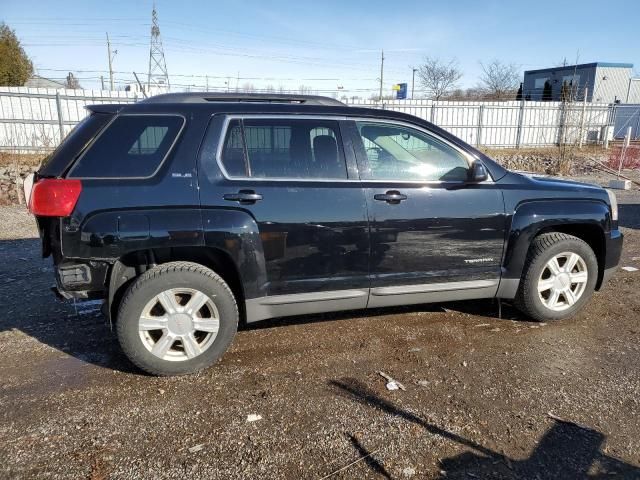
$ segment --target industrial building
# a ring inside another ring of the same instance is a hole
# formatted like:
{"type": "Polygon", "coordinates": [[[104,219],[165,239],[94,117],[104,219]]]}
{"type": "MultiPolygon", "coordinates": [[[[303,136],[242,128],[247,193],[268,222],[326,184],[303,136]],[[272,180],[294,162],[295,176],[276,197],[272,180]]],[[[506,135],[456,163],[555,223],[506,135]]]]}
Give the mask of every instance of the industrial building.
{"type": "Polygon", "coordinates": [[[605,103],[640,103],[640,78],[633,78],[633,64],[621,63],[593,62],[584,64],[563,66],[525,71],[524,75],[523,90],[524,98],[528,100],[542,100],[561,101],[570,91],[572,100],[584,100],[586,91],[586,100],[590,102],[605,103]]]}

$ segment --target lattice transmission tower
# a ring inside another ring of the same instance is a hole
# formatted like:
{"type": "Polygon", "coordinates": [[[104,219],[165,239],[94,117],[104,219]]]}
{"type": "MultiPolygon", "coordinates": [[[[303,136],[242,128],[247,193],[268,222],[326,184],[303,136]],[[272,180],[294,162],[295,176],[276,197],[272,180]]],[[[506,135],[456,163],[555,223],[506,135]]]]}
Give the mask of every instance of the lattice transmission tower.
{"type": "Polygon", "coordinates": [[[152,13],[152,20],[149,63],[147,89],[150,93],[152,87],[169,90],[170,86],[163,47],[160,32],[156,8],[154,3],[152,13]]]}

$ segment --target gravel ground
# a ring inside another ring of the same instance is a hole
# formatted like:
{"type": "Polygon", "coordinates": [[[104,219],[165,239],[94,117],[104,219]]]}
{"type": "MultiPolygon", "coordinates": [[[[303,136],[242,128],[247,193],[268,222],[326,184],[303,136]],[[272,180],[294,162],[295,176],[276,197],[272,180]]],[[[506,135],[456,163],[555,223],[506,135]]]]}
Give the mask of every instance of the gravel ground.
{"type": "MultiPolygon", "coordinates": [[[[111,331],[92,304],[60,303],[47,291],[53,280],[50,262],[39,259],[39,242],[34,223],[22,207],[0,207],[0,477],[11,478],[285,478],[322,478],[337,471],[331,478],[555,478],[640,478],[640,296],[640,272],[618,272],[604,291],[597,293],[584,311],[571,320],[547,324],[530,322],[506,304],[499,319],[496,303],[488,300],[302,317],[271,321],[241,330],[229,352],[212,368],[192,377],[156,378],[141,374],[124,358],[111,331]],[[400,381],[407,390],[388,391],[379,370],[400,381]],[[247,422],[250,414],[261,415],[262,420],[247,422]]],[[[621,220],[626,238],[622,264],[640,266],[640,191],[620,192],[621,220]]]]}

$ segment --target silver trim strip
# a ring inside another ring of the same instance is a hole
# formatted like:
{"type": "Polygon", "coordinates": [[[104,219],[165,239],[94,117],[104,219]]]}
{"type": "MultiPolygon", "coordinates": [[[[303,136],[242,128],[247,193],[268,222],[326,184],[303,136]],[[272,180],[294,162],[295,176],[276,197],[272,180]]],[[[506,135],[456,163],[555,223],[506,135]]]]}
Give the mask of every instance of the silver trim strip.
{"type": "Polygon", "coordinates": [[[270,318],[356,309],[375,308],[379,307],[486,298],[495,297],[498,286],[498,280],[478,280],[386,287],[381,287],[370,289],[357,289],[282,295],[260,297],[246,300],[245,304],[246,308],[247,322],[253,322],[270,318]]]}
{"type": "Polygon", "coordinates": [[[317,292],[269,297],[250,299],[245,302],[247,322],[253,322],[266,319],[280,317],[356,309],[364,309],[367,305],[369,289],[349,290],[323,292],[317,292]]]}
{"type": "Polygon", "coordinates": [[[405,294],[415,294],[461,290],[466,290],[482,288],[493,287],[498,285],[498,280],[478,280],[476,281],[467,281],[451,282],[427,284],[422,284],[402,286],[380,287],[371,289],[371,295],[376,296],[398,295],[405,294]]]}
{"type": "Polygon", "coordinates": [[[409,293],[389,295],[372,295],[369,297],[368,308],[374,308],[392,306],[433,303],[488,298],[494,298],[497,290],[497,284],[493,286],[473,288],[438,290],[416,293],[409,293]]]}
{"type": "Polygon", "coordinates": [[[278,305],[322,301],[328,301],[348,299],[366,296],[368,295],[368,290],[342,290],[338,291],[316,292],[297,294],[282,295],[263,297],[260,301],[260,305],[278,305]]]}

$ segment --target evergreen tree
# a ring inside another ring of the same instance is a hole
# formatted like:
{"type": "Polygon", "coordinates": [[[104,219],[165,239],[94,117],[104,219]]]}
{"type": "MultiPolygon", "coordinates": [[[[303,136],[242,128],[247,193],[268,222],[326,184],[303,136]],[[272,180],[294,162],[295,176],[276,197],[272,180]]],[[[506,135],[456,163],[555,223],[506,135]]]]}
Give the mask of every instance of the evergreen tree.
{"type": "Polygon", "coordinates": [[[523,84],[521,81],[516,95],[516,100],[522,100],[523,96],[523,84]]]}
{"type": "Polygon", "coordinates": [[[25,52],[15,34],[15,32],[4,23],[0,23],[0,85],[5,86],[23,86],[28,79],[32,76],[33,70],[33,66],[31,61],[25,52]]]}

